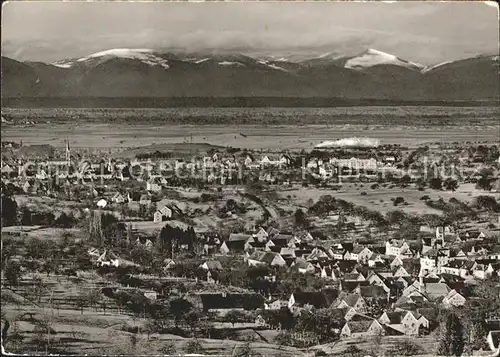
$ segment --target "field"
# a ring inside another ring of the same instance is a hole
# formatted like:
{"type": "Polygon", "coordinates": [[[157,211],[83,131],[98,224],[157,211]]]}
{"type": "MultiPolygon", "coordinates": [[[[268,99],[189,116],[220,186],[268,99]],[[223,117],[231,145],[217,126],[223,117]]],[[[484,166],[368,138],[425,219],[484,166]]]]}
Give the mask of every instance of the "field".
{"type": "MultiPolygon", "coordinates": [[[[464,184],[458,187],[457,191],[453,192],[449,191],[439,191],[428,189],[424,191],[419,191],[414,188],[409,188],[403,189],[400,187],[371,189],[369,184],[364,184],[364,186],[351,184],[346,184],[338,190],[332,191],[333,190],[314,188],[296,188],[279,192],[280,197],[284,198],[290,195],[296,205],[306,207],[311,199],[315,202],[323,195],[332,195],[333,197],[364,206],[371,210],[375,210],[384,214],[392,210],[401,210],[407,213],[422,214],[442,214],[442,211],[427,206],[421,197],[426,195],[432,200],[438,200],[441,196],[446,202],[453,197],[460,201],[469,203],[476,197],[480,195],[485,195],[484,191],[475,189],[473,184],[464,184]],[[403,197],[408,204],[395,207],[390,199],[399,196],[403,197]],[[361,195],[361,192],[366,192],[366,195],[361,195]]],[[[500,193],[487,193],[498,199],[500,197],[500,193]]]]}
{"type": "MultiPolygon", "coordinates": [[[[80,308],[73,303],[84,290],[108,285],[105,281],[91,279],[79,278],[77,284],[66,277],[52,274],[50,277],[42,276],[45,288],[41,296],[27,299],[20,295],[30,295],[31,283],[27,276],[16,289],[2,289],[2,309],[7,318],[16,320],[15,324],[11,328],[24,344],[22,348],[24,352],[36,353],[37,339],[45,340],[46,336],[37,334],[35,327],[38,321],[46,321],[51,328],[50,345],[53,350],[66,354],[87,353],[92,355],[107,354],[185,354],[187,344],[191,339],[169,334],[146,333],[147,321],[119,311],[117,305],[107,298],[105,311],[101,306],[80,308]],[[126,331],[137,327],[141,332],[136,334],[126,331]],[[168,345],[170,352],[164,350],[168,345]]],[[[268,343],[277,332],[264,329],[257,335],[252,328],[240,328],[239,335],[255,335],[261,337],[250,345],[253,350],[265,355],[299,356],[305,354],[300,350],[290,347],[282,347],[268,343]]],[[[219,355],[231,355],[234,350],[244,345],[241,341],[228,340],[200,339],[199,342],[206,354],[219,355]]],[[[37,352],[45,352],[43,348],[37,352]]]]}
{"type": "Polygon", "coordinates": [[[279,150],[310,149],[321,141],[354,136],[376,137],[384,144],[400,144],[415,146],[435,142],[474,141],[498,141],[498,109],[493,107],[459,108],[433,107],[352,107],[348,108],[194,108],[142,109],[4,109],[3,114],[10,118],[8,123],[2,123],[2,140],[18,142],[22,139],[24,145],[45,144],[62,147],[67,138],[73,148],[102,148],[117,150],[155,144],[198,143],[253,149],[279,150]]]}

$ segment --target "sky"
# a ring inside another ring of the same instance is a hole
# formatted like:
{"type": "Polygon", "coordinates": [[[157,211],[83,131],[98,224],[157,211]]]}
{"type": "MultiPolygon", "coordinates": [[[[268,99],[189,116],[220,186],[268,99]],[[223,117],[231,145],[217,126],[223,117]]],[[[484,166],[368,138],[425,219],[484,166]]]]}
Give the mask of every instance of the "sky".
{"type": "Polygon", "coordinates": [[[396,55],[401,58],[424,64],[433,64],[470,57],[480,54],[497,54],[499,45],[499,22],[498,7],[491,3],[479,2],[250,2],[74,2],[33,2],[15,1],[2,4],[2,55],[19,60],[51,62],[67,58],[81,57],[96,52],[113,48],[146,48],[190,52],[236,52],[261,56],[288,56],[297,58],[332,53],[346,55],[353,55],[368,48],[373,48],[396,55]]]}

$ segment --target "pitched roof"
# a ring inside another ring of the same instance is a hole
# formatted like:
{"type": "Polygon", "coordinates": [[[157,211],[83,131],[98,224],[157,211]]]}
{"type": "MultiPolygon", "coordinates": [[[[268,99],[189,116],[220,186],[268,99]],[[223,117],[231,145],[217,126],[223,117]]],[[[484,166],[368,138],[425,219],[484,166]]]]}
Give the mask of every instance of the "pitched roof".
{"type": "Polygon", "coordinates": [[[245,293],[241,294],[237,293],[224,295],[220,293],[213,294],[209,293],[210,294],[200,294],[200,296],[204,309],[221,309],[240,308],[244,308],[248,305],[254,305],[260,307],[264,307],[264,299],[261,294],[251,293],[245,293]]]}
{"type": "Polygon", "coordinates": [[[205,264],[206,264],[209,270],[223,270],[222,264],[217,260],[209,260],[204,263],[205,264]]]}
{"type": "Polygon", "coordinates": [[[294,268],[301,269],[306,269],[312,265],[311,263],[301,258],[296,258],[294,263],[293,266],[294,268]]]}
{"type": "Polygon", "coordinates": [[[351,242],[343,242],[345,243],[341,243],[343,249],[348,250],[350,253],[353,250],[354,246],[355,245],[351,242]]]}
{"type": "Polygon", "coordinates": [[[491,334],[491,340],[493,344],[493,348],[494,346],[497,350],[499,348],[500,344],[500,331],[498,330],[494,331],[490,331],[489,334],[490,336],[491,334]]]}
{"type": "Polygon", "coordinates": [[[353,247],[352,253],[357,254],[358,254],[364,250],[364,249],[368,249],[367,248],[361,245],[357,245],[353,247]]]}
{"type": "Polygon", "coordinates": [[[390,240],[389,242],[391,246],[400,248],[407,242],[404,240],[398,240],[392,239],[394,240],[390,240]]]}
{"type": "Polygon", "coordinates": [[[279,234],[279,230],[278,230],[273,227],[269,227],[267,231],[269,237],[279,234]]]}
{"type": "Polygon", "coordinates": [[[361,274],[357,273],[347,273],[349,274],[345,274],[343,278],[345,282],[346,281],[358,281],[359,275],[361,274]]]}
{"type": "Polygon", "coordinates": [[[295,253],[295,248],[282,247],[280,251],[280,254],[283,255],[288,255],[293,256],[295,253]]]}
{"type": "Polygon", "coordinates": [[[403,319],[407,312],[399,311],[395,311],[393,312],[386,312],[386,314],[389,320],[389,324],[401,324],[403,319]]]}
{"type": "Polygon", "coordinates": [[[231,233],[228,239],[228,241],[247,241],[250,237],[251,239],[251,235],[246,234],[232,233],[231,233]]]}
{"type": "Polygon", "coordinates": [[[342,273],[350,273],[354,269],[357,264],[357,262],[356,261],[346,260],[341,260],[336,263],[336,265],[342,273]]]}
{"type": "Polygon", "coordinates": [[[244,240],[236,240],[234,241],[228,241],[224,242],[229,250],[232,251],[243,251],[245,247],[246,241],[244,240]]]}
{"type": "Polygon", "coordinates": [[[280,255],[277,253],[273,252],[255,251],[250,257],[250,259],[253,259],[262,262],[262,263],[271,264],[274,259],[277,255],[280,255]]]}
{"type": "Polygon", "coordinates": [[[398,326],[394,326],[384,325],[385,333],[388,336],[394,336],[405,335],[404,328],[405,327],[401,328],[398,326]]]}
{"type": "Polygon", "coordinates": [[[293,295],[296,303],[300,305],[310,305],[316,308],[326,308],[332,303],[335,298],[337,294],[337,290],[327,290],[319,292],[314,291],[312,292],[294,292],[293,295]]]}
{"type": "Polygon", "coordinates": [[[364,280],[365,281],[342,281],[342,288],[346,291],[352,291],[357,288],[359,287],[366,286],[370,285],[368,281],[364,280]]]}
{"type": "Polygon", "coordinates": [[[362,298],[361,296],[357,294],[351,293],[342,292],[337,299],[338,303],[341,303],[343,300],[348,306],[353,307],[355,306],[358,300],[362,298]]]}
{"type": "Polygon", "coordinates": [[[425,294],[431,299],[435,299],[439,297],[443,297],[447,295],[451,289],[450,288],[447,284],[443,283],[426,283],[424,287],[425,294]]]}
{"type": "Polygon", "coordinates": [[[384,289],[380,286],[372,285],[368,286],[361,286],[360,289],[360,295],[366,298],[386,298],[387,294],[384,289]]]}
{"type": "Polygon", "coordinates": [[[351,332],[352,333],[359,333],[368,331],[368,330],[371,326],[372,325],[374,320],[364,320],[360,321],[351,321],[347,322],[348,325],[351,332]]]}

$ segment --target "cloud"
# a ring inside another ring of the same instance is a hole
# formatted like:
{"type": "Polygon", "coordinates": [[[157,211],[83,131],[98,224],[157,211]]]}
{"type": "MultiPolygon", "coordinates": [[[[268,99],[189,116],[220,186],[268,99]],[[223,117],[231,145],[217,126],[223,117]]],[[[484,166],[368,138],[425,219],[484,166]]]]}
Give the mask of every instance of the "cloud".
{"type": "Polygon", "coordinates": [[[480,3],[412,2],[383,3],[377,2],[354,3],[350,2],[312,2],[294,3],[288,2],[230,3],[218,2],[211,3],[165,2],[85,2],[67,3],[12,2],[3,8],[2,50],[5,55],[20,59],[51,61],[67,57],[83,56],[93,52],[120,47],[174,48],[189,51],[241,51],[273,54],[279,51],[294,52],[298,54],[318,52],[350,52],[372,47],[426,64],[461,58],[470,53],[492,52],[498,48],[498,12],[480,3]]]}

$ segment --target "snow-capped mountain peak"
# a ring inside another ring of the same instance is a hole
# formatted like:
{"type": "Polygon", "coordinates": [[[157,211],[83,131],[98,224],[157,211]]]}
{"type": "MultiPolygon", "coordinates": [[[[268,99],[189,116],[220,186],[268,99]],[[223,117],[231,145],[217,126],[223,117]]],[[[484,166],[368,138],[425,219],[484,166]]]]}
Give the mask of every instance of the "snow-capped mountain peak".
{"type": "Polygon", "coordinates": [[[394,55],[390,54],[374,49],[369,49],[356,56],[352,57],[346,61],[344,67],[347,68],[354,69],[367,68],[378,65],[394,65],[416,70],[421,70],[424,66],[419,64],[408,61],[403,60],[394,55]]]}
{"type": "Polygon", "coordinates": [[[89,58],[95,58],[107,56],[120,57],[118,58],[140,59],[146,54],[150,54],[154,51],[150,49],[139,49],[119,48],[116,49],[111,49],[99,52],[94,53],[86,57],[80,58],[79,61],[85,60],[89,58]]]}
{"type": "Polygon", "coordinates": [[[77,63],[84,63],[94,59],[109,58],[118,58],[139,60],[139,61],[150,66],[159,66],[168,69],[169,67],[167,60],[156,55],[152,49],[139,49],[117,48],[94,53],[87,56],[75,59],[59,61],[52,64],[62,68],[70,68],[77,63]]]}
{"type": "Polygon", "coordinates": [[[451,61],[447,61],[431,66],[427,66],[424,68],[423,68],[421,72],[424,73],[426,73],[444,65],[446,65],[452,63],[451,61]]]}

